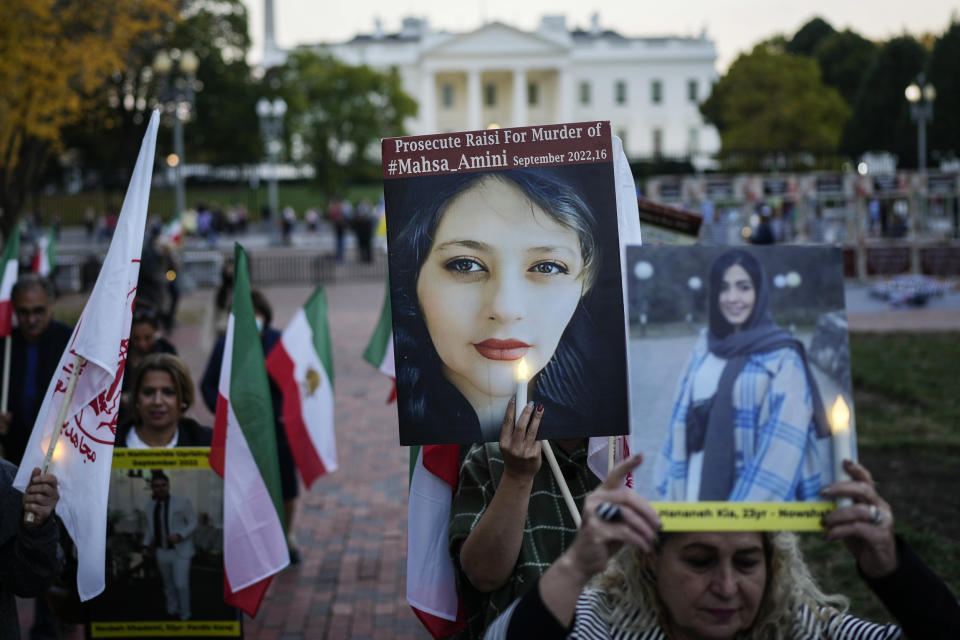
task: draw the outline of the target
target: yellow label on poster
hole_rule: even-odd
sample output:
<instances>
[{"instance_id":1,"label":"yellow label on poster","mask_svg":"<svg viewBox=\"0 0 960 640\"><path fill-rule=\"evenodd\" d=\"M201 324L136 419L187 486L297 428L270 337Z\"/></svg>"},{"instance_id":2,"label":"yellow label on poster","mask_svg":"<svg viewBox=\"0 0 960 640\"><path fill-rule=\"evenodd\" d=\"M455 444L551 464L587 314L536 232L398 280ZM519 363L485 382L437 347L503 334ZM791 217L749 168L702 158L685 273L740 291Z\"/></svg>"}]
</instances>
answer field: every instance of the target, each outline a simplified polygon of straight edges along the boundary
<instances>
[{"instance_id":1,"label":"yellow label on poster","mask_svg":"<svg viewBox=\"0 0 960 640\"><path fill-rule=\"evenodd\" d=\"M778 530L811 531L822 530L821 519L835 508L834 502L773 502L753 503L700 501L702 502L651 502L652 506L656 509L666 531L774 531Z\"/></svg>"},{"instance_id":2,"label":"yellow label on poster","mask_svg":"<svg viewBox=\"0 0 960 640\"><path fill-rule=\"evenodd\" d=\"M179 636L202 637L239 637L241 629L240 622L218 621L132 621L128 622L97 622L91 623L91 637L97 638L157 637L162 636L175 637Z\"/></svg>"},{"instance_id":3,"label":"yellow label on poster","mask_svg":"<svg viewBox=\"0 0 960 640\"><path fill-rule=\"evenodd\" d=\"M178 447L172 448L133 449L117 448L114 451L112 469L152 469L156 468L209 469L209 447Z\"/></svg>"}]
</instances>

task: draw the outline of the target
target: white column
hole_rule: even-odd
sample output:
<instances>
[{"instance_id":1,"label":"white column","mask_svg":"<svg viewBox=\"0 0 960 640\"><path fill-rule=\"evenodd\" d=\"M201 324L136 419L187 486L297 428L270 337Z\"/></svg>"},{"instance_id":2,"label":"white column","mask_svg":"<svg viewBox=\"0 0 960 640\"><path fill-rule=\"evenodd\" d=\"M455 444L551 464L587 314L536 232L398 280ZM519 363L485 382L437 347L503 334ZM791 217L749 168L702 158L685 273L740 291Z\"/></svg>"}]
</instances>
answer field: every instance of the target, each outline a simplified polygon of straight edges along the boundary
<instances>
[{"instance_id":1,"label":"white column","mask_svg":"<svg viewBox=\"0 0 960 640\"><path fill-rule=\"evenodd\" d=\"M436 128L436 105L435 88L436 78L434 72L430 70L424 70L421 77L420 98L420 104L421 124L422 130L419 134L430 134L437 133Z\"/></svg>"},{"instance_id":2,"label":"white column","mask_svg":"<svg viewBox=\"0 0 960 640\"><path fill-rule=\"evenodd\" d=\"M556 112L558 116L558 122L569 122L572 118L574 97L572 87L572 79L569 71L564 68L557 68L557 107Z\"/></svg>"},{"instance_id":3,"label":"white column","mask_svg":"<svg viewBox=\"0 0 960 640\"><path fill-rule=\"evenodd\" d=\"M525 126L528 124L527 103L526 70L521 68L513 70L513 103L512 126Z\"/></svg>"},{"instance_id":4,"label":"white column","mask_svg":"<svg viewBox=\"0 0 960 640\"><path fill-rule=\"evenodd\" d=\"M481 89L481 74L479 69L470 69L467 73L467 109L468 115L467 130L474 130L482 128L481 119L481 106L482 102Z\"/></svg>"}]
</instances>

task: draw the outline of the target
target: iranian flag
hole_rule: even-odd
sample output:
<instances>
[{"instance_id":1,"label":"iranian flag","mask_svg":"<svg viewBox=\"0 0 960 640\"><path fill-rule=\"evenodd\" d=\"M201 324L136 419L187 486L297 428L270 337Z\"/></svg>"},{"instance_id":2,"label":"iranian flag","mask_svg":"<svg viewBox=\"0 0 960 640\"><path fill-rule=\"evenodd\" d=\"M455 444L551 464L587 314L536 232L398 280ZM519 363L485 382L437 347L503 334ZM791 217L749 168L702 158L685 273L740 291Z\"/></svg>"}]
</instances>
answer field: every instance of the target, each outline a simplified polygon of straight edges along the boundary
<instances>
[{"instance_id":1,"label":"iranian flag","mask_svg":"<svg viewBox=\"0 0 960 640\"><path fill-rule=\"evenodd\" d=\"M2 277L0 277L0 337L6 337L11 335L13 314L11 297L12 289L18 278L19 256L19 227L15 226L4 248L3 254L0 260L0 269L2 269ZM5 381L8 376L4 376Z\"/></svg>"},{"instance_id":2,"label":"iranian flag","mask_svg":"<svg viewBox=\"0 0 960 640\"><path fill-rule=\"evenodd\" d=\"M271 351L266 362L268 372L283 392L282 412L286 433L298 468L308 489L318 477L337 469L337 459L334 426L333 360L325 293L320 286L289 323L278 342Z\"/></svg>"},{"instance_id":3,"label":"iranian flag","mask_svg":"<svg viewBox=\"0 0 960 640\"><path fill-rule=\"evenodd\" d=\"M163 234L164 240L168 242L172 245L178 248L182 247L183 243L183 227L181 215L179 214L164 227Z\"/></svg>"},{"instance_id":4,"label":"iranian flag","mask_svg":"<svg viewBox=\"0 0 960 640\"><path fill-rule=\"evenodd\" d=\"M228 322L219 382L213 439L210 454L211 467L224 479L224 596L227 603L242 609L254 618L273 575L289 565L273 413L265 362L251 298L247 255L240 245L235 244L235 278L232 307Z\"/></svg>"},{"instance_id":5,"label":"iranian flag","mask_svg":"<svg viewBox=\"0 0 960 640\"><path fill-rule=\"evenodd\" d=\"M448 532L452 498L457 485L459 469L459 445L429 445L410 448L411 464L408 506L407 593L407 600L417 617L434 638L446 637L465 627L465 616L458 596L453 562L449 553Z\"/></svg>"},{"instance_id":6,"label":"iranian flag","mask_svg":"<svg viewBox=\"0 0 960 640\"><path fill-rule=\"evenodd\" d=\"M32 260L31 270L41 276L46 277L52 273L56 263L56 237L54 228L51 227L46 234L39 239L37 250Z\"/></svg>"},{"instance_id":7,"label":"iranian flag","mask_svg":"<svg viewBox=\"0 0 960 640\"><path fill-rule=\"evenodd\" d=\"M364 359L383 373L394 380L394 387L387 401L388 403L396 400L396 394L394 354L392 330L392 320L389 281L387 282L386 291L378 323L364 353Z\"/></svg>"}]
</instances>

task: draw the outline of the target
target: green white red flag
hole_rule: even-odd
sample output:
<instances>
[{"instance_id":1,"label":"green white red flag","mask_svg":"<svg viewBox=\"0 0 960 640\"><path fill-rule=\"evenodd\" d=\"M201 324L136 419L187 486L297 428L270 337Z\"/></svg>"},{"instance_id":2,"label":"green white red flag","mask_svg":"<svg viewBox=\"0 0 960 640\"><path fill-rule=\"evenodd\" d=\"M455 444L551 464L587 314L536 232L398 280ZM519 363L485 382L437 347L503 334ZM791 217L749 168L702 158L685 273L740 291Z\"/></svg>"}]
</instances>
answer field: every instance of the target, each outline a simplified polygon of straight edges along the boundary
<instances>
[{"instance_id":1,"label":"green white red flag","mask_svg":"<svg viewBox=\"0 0 960 640\"><path fill-rule=\"evenodd\" d=\"M224 597L226 602L255 616L273 575L289 565L273 412L264 357L251 299L247 256L241 245L235 244L235 279L232 308L228 321L220 376L213 438L210 455L211 466L224 480Z\"/></svg>"},{"instance_id":2,"label":"green white red flag","mask_svg":"<svg viewBox=\"0 0 960 640\"><path fill-rule=\"evenodd\" d=\"M309 488L318 477L337 469L337 458L334 427L334 373L326 298L323 288L318 286L315 292L290 322L266 359L267 371L283 392L282 412L286 434L298 468L305 485Z\"/></svg>"},{"instance_id":3,"label":"green white red flag","mask_svg":"<svg viewBox=\"0 0 960 640\"><path fill-rule=\"evenodd\" d=\"M394 380L394 387L387 401L388 403L396 400L395 368L392 329L392 318L389 283L388 281L384 299L377 325L364 353L364 359L383 373Z\"/></svg>"},{"instance_id":4,"label":"green white red flag","mask_svg":"<svg viewBox=\"0 0 960 640\"><path fill-rule=\"evenodd\" d=\"M56 233L52 226L46 234L39 239L37 250L32 260L31 270L41 276L46 277L52 273L56 263Z\"/></svg>"},{"instance_id":5,"label":"green white red flag","mask_svg":"<svg viewBox=\"0 0 960 640\"><path fill-rule=\"evenodd\" d=\"M0 276L0 337L5 337L11 335L13 314L11 297L12 289L18 278L19 260L19 227L15 226L6 243L0 263L0 269L2 269L2 276Z\"/></svg>"},{"instance_id":6,"label":"green white red flag","mask_svg":"<svg viewBox=\"0 0 960 640\"><path fill-rule=\"evenodd\" d=\"M446 637L465 627L465 615L459 599L453 563L449 553L448 532L452 498L457 484L459 468L459 445L429 445L410 448L411 464L408 506L407 593L407 600L417 617L435 639Z\"/></svg>"}]
</instances>

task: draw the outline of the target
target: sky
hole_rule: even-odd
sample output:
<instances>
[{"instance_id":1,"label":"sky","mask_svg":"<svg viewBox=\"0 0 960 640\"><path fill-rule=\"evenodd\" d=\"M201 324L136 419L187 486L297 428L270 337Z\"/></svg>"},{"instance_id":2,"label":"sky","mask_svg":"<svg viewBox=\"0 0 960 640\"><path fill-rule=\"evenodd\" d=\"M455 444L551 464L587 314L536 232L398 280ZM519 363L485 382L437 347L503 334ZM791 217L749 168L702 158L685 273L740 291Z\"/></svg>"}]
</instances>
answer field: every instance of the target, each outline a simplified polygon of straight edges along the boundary
<instances>
[{"instance_id":1,"label":"sky","mask_svg":"<svg viewBox=\"0 0 960 640\"><path fill-rule=\"evenodd\" d=\"M599 13L601 27L618 30L624 36L698 35L704 28L718 48L717 69L722 72L741 52L750 50L755 43L777 33L792 34L812 17L819 15L837 29L850 28L867 38L882 40L904 33L944 32L954 13L960 20L960 0L807 0L803 2L776 0L680 0L653 2L644 0L440 0L274 0L277 42L282 49L305 43L346 41L358 33L372 33L375 18L380 18L386 32L398 32L402 18L407 16L426 17L432 29L456 32L470 31L488 22L500 21L524 30L535 30L543 15L566 15L568 27L589 27L592 13ZM249 9L251 34L253 38L250 61L257 62L262 54L263 26L263 0L243 0Z\"/></svg>"}]
</instances>

